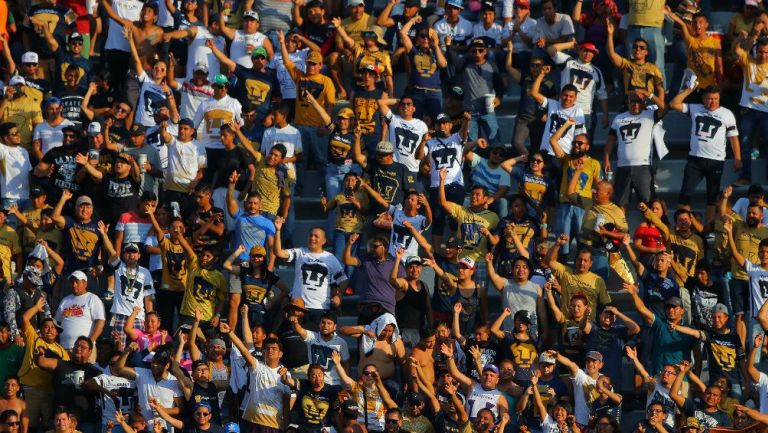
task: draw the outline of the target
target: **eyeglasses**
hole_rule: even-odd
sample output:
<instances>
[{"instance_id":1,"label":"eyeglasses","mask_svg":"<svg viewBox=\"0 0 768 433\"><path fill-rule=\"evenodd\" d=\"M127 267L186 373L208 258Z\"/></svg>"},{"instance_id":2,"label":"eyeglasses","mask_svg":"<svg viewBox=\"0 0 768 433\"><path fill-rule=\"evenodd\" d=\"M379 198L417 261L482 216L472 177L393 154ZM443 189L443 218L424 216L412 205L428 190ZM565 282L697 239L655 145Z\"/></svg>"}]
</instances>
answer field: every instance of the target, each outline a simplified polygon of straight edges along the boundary
<instances>
[{"instance_id":1,"label":"eyeglasses","mask_svg":"<svg viewBox=\"0 0 768 433\"><path fill-rule=\"evenodd\" d=\"M647 47L643 45L634 45L633 44L632 49L637 50L647 50Z\"/></svg>"},{"instance_id":2,"label":"eyeglasses","mask_svg":"<svg viewBox=\"0 0 768 433\"><path fill-rule=\"evenodd\" d=\"M487 50L483 49L473 49L472 52L475 53L483 53Z\"/></svg>"},{"instance_id":3,"label":"eyeglasses","mask_svg":"<svg viewBox=\"0 0 768 433\"><path fill-rule=\"evenodd\" d=\"M676 375L677 373L676 371L664 370L660 373L663 375Z\"/></svg>"},{"instance_id":4,"label":"eyeglasses","mask_svg":"<svg viewBox=\"0 0 768 433\"><path fill-rule=\"evenodd\" d=\"M543 159L542 159L534 158L536 159L532 159L531 161L532 165L534 163L544 163Z\"/></svg>"},{"instance_id":5,"label":"eyeglasses","mask_svg":"<svg viewBox=\"0 0 768 433\"><path fill-rule=\"evenodd\" d=\"M262 258L262 260L265 256L262 254L254 254L249 257L254 258Z\"/></svg>"},{"instance_id":6,"label":"eyeglasses","mask_svg":"<svg viewBox=\"0 0 768 433\"><path fill-rule=\"evenodd\" d=\"M211 413L209 412L195 412L194 414L195 416L206 417L211 415Z\"/></svg>"},{"instance_id":7,"label":"eyeglasses","mask_svg":"<svg viewBox=\"0 0 768 433\"><path fill-rule=\"evenodd\" d=\"M396 424L401 420L397 419L386 419L385 422L387 424Z\"/></svg>"},{"instance_id":8,"label":"eyeglasses","mask_svg":"<svg viewBox=\"0 0 768 433\"><path fill-rule=\"evenodd\" d=\"M266 56L260 55L256 55L258 56L253 56L254 59L261 60L266 60Z\"/></svg>"},{"instance_id":9,"label":"eyeglasses","mask_svg":"<svg viewBox=\"0 0 768 433\"><path fill-rule=\"evenodd\" d=\"M368 376L370 376L376 374L376 371L363 371L363 375Z\"/></svg>"},{"instance_id":10,"label":"eyeglasses","mask_svg":"<svg viewBox=\"0 0 768 433\"><path fill-rule=\"evenodd\" d=\"M663 409L648 409L647 412L650 413L663 413Z\"/></svg>"},{"instance_id":11,"label":"eyeglasses","mask_svg":"<svg viewBox=\"0 0 768 433\"><path fill-rule=\"evenodd\" d=\"M76 40L78 41L71 41L70 44L73 45L83 45L83 41Z\"/></svg>"},{"instance_id":12,"label":"eyeglasses","mask_svg":"<svg viewBox=\"0 0 768 433\"><path fill-rule=\"evenodd\" d=\"M14 422L5 422L5 424L6 426L15 427L20 425L20 422L18 421Z\"/></svg>"}]
</instances>

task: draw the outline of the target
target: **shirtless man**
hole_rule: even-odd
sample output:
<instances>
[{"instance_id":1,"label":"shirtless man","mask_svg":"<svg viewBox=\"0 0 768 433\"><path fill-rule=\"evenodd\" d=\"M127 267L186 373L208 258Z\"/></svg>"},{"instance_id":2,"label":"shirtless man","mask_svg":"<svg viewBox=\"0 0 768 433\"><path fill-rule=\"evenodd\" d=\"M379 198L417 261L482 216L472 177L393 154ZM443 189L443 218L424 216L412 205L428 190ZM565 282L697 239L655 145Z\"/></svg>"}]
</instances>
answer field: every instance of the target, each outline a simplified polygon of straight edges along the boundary
<instances>
[{"instance_id":1,"label":"shirtless man","mask_svg":"<svg viewBox=\"0 0 768 433\"><path fill-rule=\"evenodd\" d=\"M430 327L430 328L420 330L420 340L413 350L411 356L418 361L423 373L425 383L433 384L435 380L434 357L434 350L436 343L436 330Z\"/></svg>"},{"instance_id":2,"label":"shirtless man","mask_svg":"<svg viewBox=\"0 0 768 433\"><path fill-rule=\"evenodd\" d=\"M365 365L370 364L375 365L383 381L393 377L395 373L395 362L404 363L406 359L406 353L404 343L399 337L395 342L391 342L391 338L395 330L394 325L385 325L382 331L378 336L374 335L372 331L366 331L364 326L347 326L341 328L340 333L347 336L358 337L366 333L372 338L376 338L373 351L368 354L363 353L363 345L359 345L359 352L358 374L361 375Z\"/></svg>"},{"instance_id":3,"label":"shirtless man","mask_svg":"<svg viewBox=\"0 0 768 433\"><path fill-rule=\"evenodd\" d=\"M158 8L157 3L145 3L140 13L140 17L139 21L134 22L121 17L113 9L109 0L101 0L101 4L111 19L117 22L122 26L128 28L133 28L132 33L139 55L144 63L144 68L151 69L149 60L152 59L155 53L154 46L163 41L163 29L155 24L158 16Z\"/></svg>"},{"instance_id":4,"label":"shirtless man","mask_svg":"<svg viewBox=\"0 0 768 433\"><path fill-rule=\"evenodd\" d=\"M0 398L0 413L1 413L7 410L13 410L18 414L20 414L20 421L21 423L19 433L27 433L28 429L29 421L26 410L26 403L23 399L19 398L22 388L19 379L16 375L10 375L5 378L2 398Z\"/></svg>"}]
</instances>

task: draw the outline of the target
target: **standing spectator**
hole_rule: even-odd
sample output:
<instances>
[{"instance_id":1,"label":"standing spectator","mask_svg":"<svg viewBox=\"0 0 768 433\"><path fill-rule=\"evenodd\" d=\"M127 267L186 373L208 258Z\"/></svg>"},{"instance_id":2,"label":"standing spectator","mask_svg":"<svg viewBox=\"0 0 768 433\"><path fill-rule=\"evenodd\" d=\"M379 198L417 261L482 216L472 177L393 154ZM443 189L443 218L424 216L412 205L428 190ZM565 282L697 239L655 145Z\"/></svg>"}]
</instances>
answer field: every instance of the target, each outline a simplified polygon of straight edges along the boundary
<instances>
[{"instance_id":1,"label":"standing spectator","mask_svg":"<svg viewBox=\"0 0 768 433\"><path fill-rule=\"evenodd\" d=\"M349 362L350 356L346 341L336 333L337 319L336 315L332 311L324 314L320 317L319 324L319 332L310 331L303 328L294 315L291 319L294 329L304 340L308 346L309 360L311 365L318 365L322 367L326 373L324 380L329 385L341 385L342 383L338 372L335 368L335 364L333 360L334 353L338 353L341 359L341 363L345 370L349 368Z\"/></svg>"},{"instance_id":2,"label":"standing spectator","mask_svg":"<svg viewBox=\"0 0 768 433\"><path fill-rule=\"evenodd\" d=\"M768 40L758 39L755 49L755 57L751 57L749 53L742 48L740 44L735 46L735 52L738 57L738 64L745 70L741 95L741 99L739 103L742 112L739 118L739 127L741 139L741 158L743 166L739 178L735 183L739 185L747 185L751 183L752 160L751 156L755 145L755 129L760 128L762 136L768 136L768 99L764 95L768 90L768 81L758 79L758 72L768 61ZM749 5L745 5L745 9L752 9Z\"/></svg>"},{"instance_id":3,"label":"standing spectator","mask_svg":"<svg viewBox=\"0 0 768 433\"><path fill-rule=\"evenodd\" d=\"M449 47L455 46L455 49L462 51L467 51L468 47L468 43L472 36L473 23L461 16L463 9L464 11L463 1L459 0L447 0L445 3L445 17L434 23L433 28L439 37L440 47L444 46Z\"/></svg>"},{"instance_id":4,"label":"standing spectator","mask_svg":"<svg viewBox=\"0 0 768 433\"><path fill-rule=\"evenodd\" d=\"M640 326L628 316L612 305L606 305L595 321L587 323L583 330L586 350L599 352L604 356L603 374L609 377L614 390L622 390L623 378L622 358L624 354L624 348L628 341L640 332ZM618 324L619 319L623 324Z\"/></svg>"},{"instance_id":5,"label":"standing spectator","mask_svg":"<svg viewBox=\"0 0 768 433\"><path fill-rule=\"evenodd\" d=\"M531 98L542 108L547 110L547 119L541 141L541 151L547 151L550 155L557 156L550 143L551 136L557 132L569 119L573 119L573 123L558 137L558 143L565 154L571 153L575 137L586 133L584 126L585 120L583 110L576 104L578 89L573 85L564 85L561 89L558 101L544 96L541 92L541 87L545 77L549 73L551 68L547 65L543 65L535 78L530 91ZM556 174L560 166L556 164L552 164L552 171Z\"/></svg>"},{"instance_id":6,"label":"standing spectator","mask_svg":"<svg viewBox=\"0 0 768 433\"><path fill-rule=\"evenodd\" d=\"M692 22L690 26L667 6L665 6L665 15L680 26L686 47L687 67L696 75L699 88L703 89L720 84L723 80L723 62L720 38L707 34L709 22L706 14L700 11L692 15Z\"/></svg>"},{"instance_id":7,"label":"standing spectator","mask_svg":"<svg viewBox=\"0 0 768 433\"><path fill-rule=\"evenodd\" d=\"M388 105L398 100L379 100L379 111L388 124L387 137L396 147L395 160L403 164L410 171L412 176L416 177L419 171L420 163L424 156L424 145L428 127L423 121L415 117L416 110L415 99L407 94L399 100L399 115L394 114Z\"/></svg>"},{"instance_id":8,"label":"standing spectator","mask_svg":"<svg viewBox=\"0 0 768 433\"><path fill-rule=\"evenodd\" d=\"M718 408L722 395L722 390L716 385L711 385L706 388L700 400L695 400L690 397L684 397L678 393L681 388L683 380L689 372L690 368L690 363L684 361L679 364L680 372L676 378L670 390L670 396L684 415L687 417L692 417L697 421L702 431L709 432L710 428L730 426L731 422L728 414ZM687 424L682 428L685 431Z\"/></svg>"},{"instance_id":9,"label":"standing spectator","mask_svg":"<svg viewBox=\"0 0 768 433\"><path fill-rule=\"evenodd\" d=\"M178 129L178 134L175 138L168 130L166 122L161 123L161 128L160 132L162 141L167 147L168 157L168 163L164 178L165 200L185 203L187 194L192 193L201 180L208 164L205 147L194 138L195 134L194 122L187 118L179 120Z\"/></svg>"},{"instance_id":10,"label":"standing spectator","mask_svg":"<svg viewBox=\"0 0 768 433\"><path fill-rule=\"evenodd\" d=\"M509 41L507 47L506 70L510 78L518 83L520 88L520 100L511 144L515 151L523 155L538 151L541 144L540 139L543 133L544 123L538 106L539 104L531 95L531 91L534 80L540 73L540 69L544 66L545 62L543 58L539 56L530 57L528 64L529 70L527 71L519 67L520 63L517 63L518 67L514 67L514 60L513 50L517 49ZM538 91L547 99L551 99L554 94L555 83L547 78L543 78ZM525 140L529 140L529 147L525 146Z\"/></svg>"},{"instance_id":11,"label":"standing spectator","mask_svg":"<svg viewBox=\"0 0 768 433\"><path fill-rule=\"evenodd\" d=\"M433 320L428 288L421 279L423 264L422 259L417 255L406 256L403 261L406 252L399 248L388 281L396 288L396 317L404 343L413 348L419 341L419 333L428 326L432 326ZM405 267L405 278L399 277L401 261Z\"/></svg>"},{"instance_id":12,"label":"standing spectator","mask_svg":"<svg viewBox=\"0 0 768 433\"><path fill-rule=\"evenodd\" d=\"M395 306L396 302L395 289L390 282L394 261L388 253L388 241L382 236L375 236L369 241L366 253L353 256L351 252L352 246L359 240L360 234L352 234L347 242L344 253L344 265L358 268L354 275L352 286L360 296L360 300L358 304L358 324L367 325L373 320L385 313L395 314ZM404 272L400 271L398 277L404 277Z\"/></svg>"},{"instance_id":13,"label":"standing spectator","mask_svg":"<svg viewBox=\"0 0 768 433\"><path fill-rule=\"evenodd\" d=\"M531 34L534 44L539 50L537 54L541 55L543 50L555 43L561 43L570 41L575 34L573 23L570 16L557 12L557 7L555 1L551 0L544 0L541 4L542 14L542 18L537 20Z\"/></svg>"},{"instance_id":14,"label":"standing spectator","mask_svg":"<svg viewBox=\"0 0 768 433\"><path fill-rule=\"evenodd\" d=\"M186 262L187 278L185 292L179 312L181 322L189 322L196 315L195 311L199 309L201 313L201 320L213 327L217 326L225 305L225 300L227 293L227 281L223 274L216 267L218 252L213 250L208 246L204 246L199 255L195 252L190 243L181 235L178 239L187 257Z\"/></svg>"},{"instance_id":15,"label":"standing spectator","mask_svg":"<svg viewBox=\"0 0 768 433\"><path fill-rule=\"evenodd\" d=\"M629 26L627 40L634 44L641 38L643 42L647 51L648 59L656 64L658 71L665 72L665 41L662 32L665 14L665 2L662 0L651 0L646 2L636 1L629 2L628 24ZM613 32L610 29L613 24L608 24L608 38L609 54L611 51L611 36Z\"/></svg>"},{"instance_id":16,"label":"standing spectator","mask_svg":"<svg viewBox=\"0 0 768 433\"><path fill-rule=\"evenodd\" d=\"M682 90L670 103L670 107L674 110L687 114L692 118L691 137L690 144L691 148L685 168L678 204L681 208L690 208L691 195L703 177L706 181L707 207L705 222L709 223L713 220L715 213L715 205L718 193L726 156L726 144L730 144L733 154L735 170L741 170L741 156L739 135L734 114L727 108L720 106L720 91L715 87L704 88L701 92L702 104L689 104L682 102L697 89L695 87Z\"/></svg>"},{"instance_id":17,"label":"standing spectator","mask_svg":"<svg viewBox=\"0 0 768 433\"><path fill-rule=\"evenodd\" d=\"M241 116L242 106L238 100L228 95L229 80L224 74L217 74L212 85L213 89L212 97L202 102L195 113L193 124L198 133L200 143L205 147L208 163L215 165L224 154L224 148L220 138L220 127L233 120L240 125L244 124ZM213 173L209 172L206 176L208 180L212 179Z\"/></svg>"},{"instance_id":18,"label":"standing spectator","mask_svg":"<svg viewBox=\"0 0 768 433\"><path fill-rule=\"evenodd\" d=\"M530 261L524 255L512 260L511 266L511 279L504 278L497 273L493 266L488 267L489 282L502 293L502 305L510 310L509 318L515 316L518 311L527 311L527 319L530 323L528 331L535 340L540 335L544 335L545 332L538 332L540 324L543 331L546 327L546 312L543 297L543 292L541 287L530 281L531 271ZM514 330L514 320L505 320L503 324L503 331L510 332ZM489 252L486 256L486 262L493 263L493 254Z\"/></svg>"},{"instance_id":19,"label":"standing spectator","mask_svg":"<svg viewBox=\"0 0 768 433\"><path fill-rule=\"evenodd\" d=\"M8 82L8 84L5 88L5 96L0 102L0 119L4 122L12 122L18 126L21 137L21 143L23 147L29 151L33 150L32 144L33 140L33 131L37 125L43 123L42 113L40 107L40 100L34 98L32 93L33 89L27 86L27 81L22 77L18 75L14 75ZM2 53L10 53L6 43Z\"/></svg>"},{"instance_id":20,"label":"standing spectator","mask_svg":"<svg viewBox=\"0 0 768 433\"><path fill-rule=\"evenodd\" d=\"M47 99L44 105L45 111L45 121L35 126L32 137L33 141L33 151L35 160L40 161L48 151L56 147L61 147L63 140L63 128L75 125L62 115L62 104L61 99L54 97Z\"/></svg>"},{"instance_id":21,"label":"standing spectator","mask_svg":"<svg viewBox=\"0 0 768 433\"><path fill-rule=\"evenodd\" d=\"M382 141L376 144L374 155L363 155L361 140L363 131L359 128L355 128L355 138L353 144L353 159L368 173L370 186L390 204L403 202L405 192L413 187L416 181L404 165L395 161L394 154L395 150L394 143L387 141ZM369 213L376 215L386 210L378 203L370 208Z\"/></svg>"},{"instance_id":22,"label":"standing spectator","mask_svg":"<svg viewBox=\"0 0 768 433\"><path fill-rule=\"evenodd\" d=\"M248 251L255 246L261 246L268 250L269 258L267 261L270 267L274 265L274 240L276 232L274 223L268 218L261 214L261 205L262 201L258 195L249 195L246 199L244 205L244 209L241 209L235 196L235 188L236 182L235 177L230 177L227 193L227 211L229 215L234 221L235 243L244 247ZM247 258L241 253L240 260L244 261Z\"/></svg>"},{"instance_id":23,"label":"standing spectator","mask_svg":"<svg viewBox=\"0 0 768 433\"><path fill-rule=\"evenodd\" d=\"M399 36L404 50L412 66L409 81L411 88L409 95L414 105L413 117L425 119L429 122L433 122L441 111L443 102L441 72L449 65L441 48L440 37L436 31L420 26L417 30L415 44L409 33L416 24L420 24L420 15L408 20L399 31Z\"/></svg>"},{"instance_id":24,"label":"standing spectator","mask_svg":"<svg viewBox=\"0 0 768 433\"><path fill-rule=\"evenodd\" d=\"M644 89L656 96L661 100L665 100L664 79L661 69L650 59L649 44L654 44L654 50L659 48L657 36L653 34L653 39L646 39L642 36L638 36L628 39L631 54L628 59L616 53L613 42L615 27L613 23L607 22L606 29L608 34L607 43L608 56L615 67L622 71L624 90L625 95L636 89ZM637 30L645 30L655 33L658 29L651 27L645 28L641 26ZM649 7L658 7L653 2ZM661 62L665 61L662 55Z\"/></svg>"},{"instance_id":25,"label":"standing spectator","mask_svg":"<svg viewBox=\"0 0 768 433\"><path fill-rule=\"evenodd\" d=\"M62 211L66 202L72 198L72 193L68 190L64 190L54 210L52 218L57 228L64 231L63 246L65 266L64 273L69 273L81 269L90 269L96 266L101 243L97 222L93 221L93 202L88 196L81 196L76 200L74 218L62 216ZM92 276L97 275L93 272Z\"/></svg>"},{"instance_id":26,"label":"standing spectator","mask_svg":"<svg viewBox=\"0 0 768 433\"><path fill-rule=\"evenodd\" d=\"M60 341L63 347L71 350L79 336L87 336L93 344L98 339L104 329L105 319L104 305L99 297L88 291L88 279L85 273L81 271L74 271L69 278L72 294L63 298L59 305L54 318L61 324L62 331ZM102 233L106 233L106 228L102 228Z\"/></svg>"},{"instance_id":27,"label":"standing spectator","mask_svg":"<svg viewBox=\"0 0 768 433\"><path fill-rule=\"evenodd\" d=\"M28 175L32 170L30 156L27 150L21 146L21 136L18 126L11 122L0 124L0 168L0 189L3 208L8 209L13 205L22 208L26 208L30 198L30 184ZM10 221L14 226L18 226L18 221Z\"/></svg>"}]
</instances>

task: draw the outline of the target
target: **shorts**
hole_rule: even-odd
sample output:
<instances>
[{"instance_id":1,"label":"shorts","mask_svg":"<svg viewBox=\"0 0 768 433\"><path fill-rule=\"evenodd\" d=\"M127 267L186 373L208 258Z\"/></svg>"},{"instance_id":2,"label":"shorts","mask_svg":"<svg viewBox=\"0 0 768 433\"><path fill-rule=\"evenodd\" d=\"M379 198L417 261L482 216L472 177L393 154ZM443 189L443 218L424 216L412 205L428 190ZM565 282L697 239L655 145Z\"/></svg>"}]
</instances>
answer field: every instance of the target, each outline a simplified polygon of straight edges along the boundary
<instances>
[{"instance_id":1,"label":"shorts","mask_svg":"<svg viewBox=\"0 0 768 433\"><path fill-rule=\"evenodd\" d=\"M649 203L653 195L653 178L650 164L641 166L635 166L619 167L616 169L614 187L615 191L614 195L618 200L617 205L624 206L629 203L631 193L633 189L639 200L645 203Z\"/></svg>"},{"instance_id":2,"label":"shorts","mask_svg":"<svg viewBox=\"0 0 768 433\"><path fill-rule=\"evenodd\" d=\"M750 299L749 280L731 279L729 282L731 301L731 307L734 316L740 315L744 315L750 312Z\"/></svg>"}]
</instances>

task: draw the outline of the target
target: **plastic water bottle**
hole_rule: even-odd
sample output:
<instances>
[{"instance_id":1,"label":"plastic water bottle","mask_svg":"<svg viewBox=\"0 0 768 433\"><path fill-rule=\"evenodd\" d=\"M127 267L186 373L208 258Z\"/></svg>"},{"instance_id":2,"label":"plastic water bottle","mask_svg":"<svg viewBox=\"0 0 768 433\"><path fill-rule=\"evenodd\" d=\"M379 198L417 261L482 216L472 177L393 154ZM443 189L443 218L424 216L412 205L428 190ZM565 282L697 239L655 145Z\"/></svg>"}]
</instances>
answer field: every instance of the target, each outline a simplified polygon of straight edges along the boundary
<instances>
[{"instance_id":1,"label":"plastic water bottle","mask_svg":"<svg viewBox=\"0 0 768 433\"><path fill-rule=\"evenodd\" d=\"M751 159L753 160L757 160L760 156L760 152L758 149L754 148L753 149L751 153Z\"/></svg>"}]
</instances>

